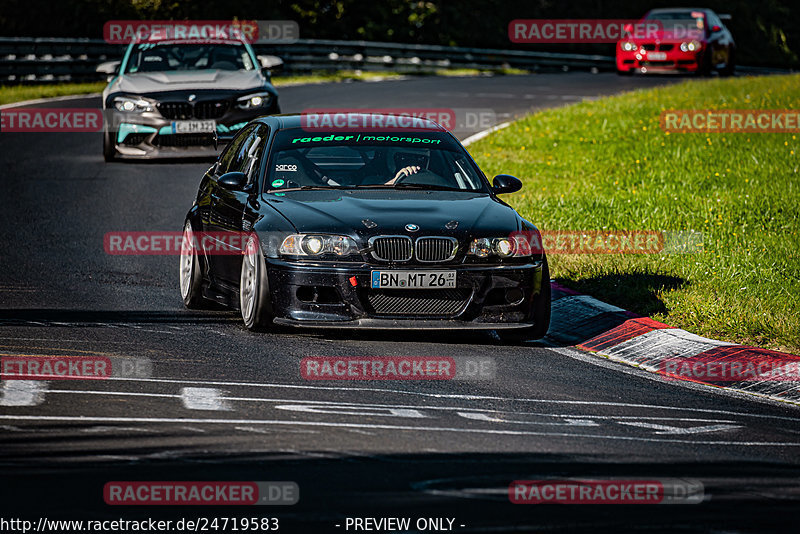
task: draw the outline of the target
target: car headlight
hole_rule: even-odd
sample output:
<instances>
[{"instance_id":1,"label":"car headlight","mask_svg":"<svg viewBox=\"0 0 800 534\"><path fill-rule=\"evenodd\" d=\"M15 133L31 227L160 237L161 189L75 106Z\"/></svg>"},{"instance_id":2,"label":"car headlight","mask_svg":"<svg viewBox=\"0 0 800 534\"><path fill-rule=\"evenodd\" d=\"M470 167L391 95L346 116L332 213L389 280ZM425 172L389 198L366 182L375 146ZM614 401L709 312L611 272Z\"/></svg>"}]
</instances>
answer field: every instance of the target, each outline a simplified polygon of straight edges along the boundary
<instances>
[{"instance_id":1,"label":"car headlight","mask_svg":"<svg viewBox=\"0 0 800 534\"><path fill-rule=\"evenodd\" d=\"M526 257L532 255L532 249L529 242L523 234L517 234L510 237L486 238L481 238L473 240L470 244L468 254L482 258L486 258L492 255L498 256L502 258L517 257Z\"/></svg>"},{"instance_id":2,"label":"car headlight","mask_svg":"<svg viewBox=\"0 0 800 534\"><path fill-rule=\"evenodd\" d=\"M241 109L254 109L267 106L271 103L272 95L267 92L260 92L243 96L237 99L237 107Z\"/></svg>"},{"instance_id":3,"label":"car headlight","mask_svg":"<svg viewBox=\"0 0 800 534\"><path fill-rule=\"evenodd\" d=\"M358 253L358 248L354 240L348 236L338 235L297 234L293 234L286 237L279 248L279 252L284 255L299 256L319 256L325 254L333 254L339 256L348 256Z\"/></svg>"},{"instance_id":4,"label":"car headlight","mask_svg":"<svg viewBox=\"0 0 800 534\"><path fill-rule=\"evenodd\" d=\"M686 52L692 52L700 49L701 43L697 41L693 40L694 41L683 42L680 46L681 51Z\"/></svg>"},{"instance_id":5,"label":"car headlight","mask_svg":"<svg viewBox=\"0 0 800 534\"><path fill-rule=\"evenodd\" d=\"M636 44L632 42L628 41L624 41L621 45L622 50L632 52L637 50L638 48Z\"/></svg>"},{"instance_id":6,"label":"car headlight","mask_svg":"<svg viewBox=\"0 0 800 534\"><path fill-rule=\"evenodd\" d=\"M113 105L119 111L135 113L140 113L153 111L153 105L150 101L137 97L128 97L120 96L114 98Z\"/></svg>"}]
</instances>

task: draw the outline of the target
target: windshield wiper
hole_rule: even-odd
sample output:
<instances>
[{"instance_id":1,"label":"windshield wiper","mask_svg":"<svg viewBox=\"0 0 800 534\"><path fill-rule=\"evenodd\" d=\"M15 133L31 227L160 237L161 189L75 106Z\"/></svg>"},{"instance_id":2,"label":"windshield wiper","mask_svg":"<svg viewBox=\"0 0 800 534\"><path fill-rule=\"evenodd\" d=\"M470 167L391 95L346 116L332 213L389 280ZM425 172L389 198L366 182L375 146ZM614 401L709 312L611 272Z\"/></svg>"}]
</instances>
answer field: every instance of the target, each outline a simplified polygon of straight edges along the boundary
<instances>
[{"instance_id":1,"label":"windshield wiper","mask_svg":"<svg viewBox=\"0 0 800 534\"><path fill-rule=\"evenodd\" d=\"M354 187L361 188L374 188L397 189L411 189L428 190L451 191L470 191L468 190L445 186L428 184L408 183L402 183L389 185L385 184L378 184L360 185Z\"/></svg>"},{"instance_id":2,"label":"windshield wiper","mask_svg":"<svg viewBox=\"0 0 800 534\"><path fill-rule=\"evenodd\" d=\"M304 186L288 188L276 188L267 190L268 193L275 192L286 192L290 191L311 190L331 190L352 189L355 187L351 186L345 186L337 185L339 186L321 185L306 185Z\"/></svg>"},{"instance_id":3,"label":"windshield wiper","mask_svg":"<svg viewBox=\"0 0 800 534\"><path fill-rule=\"evenodd\" d=\"M404 189L402 188L411 189L430 190L445 191L466 191L462 189L446 186L430 184L406 183L401 182L389 187L397 189Z\"/></svg>"}]
</instances>

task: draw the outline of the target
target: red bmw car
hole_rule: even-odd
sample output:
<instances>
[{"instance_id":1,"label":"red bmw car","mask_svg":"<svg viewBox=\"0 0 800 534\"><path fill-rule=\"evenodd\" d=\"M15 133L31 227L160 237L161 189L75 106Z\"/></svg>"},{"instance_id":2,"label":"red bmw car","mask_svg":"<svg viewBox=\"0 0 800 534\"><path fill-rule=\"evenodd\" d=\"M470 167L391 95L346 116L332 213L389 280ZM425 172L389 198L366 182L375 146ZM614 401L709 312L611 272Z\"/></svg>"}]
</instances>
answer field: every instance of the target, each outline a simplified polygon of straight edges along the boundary
<instances>
[{"instance_id":1,"label":"red bmw car","mask_svg":"<svg viewBox=\"0 0 800 534\"><path fill-rule=\"evenodd\" d=\"M619 75L629 75L634 73L669 72L694 73L706 76L715 70L721 75L732 75L735 68L735 44L731 34L721 21L730 19L730 15L717 15L714 11L704 8L663 8L649 11L638 24L627 27L625 37L616 44L616 67Z\"/></svg>"}]
</instances>

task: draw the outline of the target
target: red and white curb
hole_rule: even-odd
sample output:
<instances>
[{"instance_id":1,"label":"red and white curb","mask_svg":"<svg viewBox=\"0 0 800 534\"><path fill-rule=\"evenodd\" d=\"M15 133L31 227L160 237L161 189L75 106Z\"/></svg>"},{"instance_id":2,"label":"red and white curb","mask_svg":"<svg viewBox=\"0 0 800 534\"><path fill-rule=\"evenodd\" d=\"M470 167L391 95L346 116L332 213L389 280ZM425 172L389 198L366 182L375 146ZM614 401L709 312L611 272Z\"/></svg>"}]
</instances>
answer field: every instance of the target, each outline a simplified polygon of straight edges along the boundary
<instances>
[{"instance_id":1,"label":"red and white curb","mask_svg":"<svg viewBox=\"0 0 800 534\"><path fill-rule=\"evenodd\" d=\"M664 375L663 364L666 360L686 359L710 361L728 361L732 358L767 360L777 359L800 362L800 356L759 348L746 346L705 338L603 302L588 295L580 294L553 281L552 314L551 325L546 340L560 346L566 346L651 372ZM742 392L773 400L800 406L800 383L794 381L752 380L722 383L692 380L690 381L731 391Z\"/></svg>"}]
</instances>

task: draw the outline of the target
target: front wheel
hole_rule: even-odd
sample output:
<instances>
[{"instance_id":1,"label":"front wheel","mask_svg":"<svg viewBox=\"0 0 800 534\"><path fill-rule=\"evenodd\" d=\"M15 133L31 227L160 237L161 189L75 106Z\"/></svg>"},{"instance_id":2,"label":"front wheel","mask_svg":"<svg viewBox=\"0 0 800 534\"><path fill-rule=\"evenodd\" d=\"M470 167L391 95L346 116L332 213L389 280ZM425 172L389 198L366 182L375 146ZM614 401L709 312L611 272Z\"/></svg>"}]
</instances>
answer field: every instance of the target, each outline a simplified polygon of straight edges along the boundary
<instances>
[{"instance_id":1,"label":"front wheel","mask_svg":"<svg viewBox=\"0 0 800 534\"><path fill-rule=\"evenodd\" d=\"M105 130L103 134L103 153L105 162L111 162L115 160L116 154L116 144L115 140L116 136L116 133L108 130Z\"/></svg>"},{"instance_id":2,"label":"front wheel","mask_svg":"<svg viewBox=\"0 0 800 534\"><path fill-rule=\"evenodd\" d=\"M529 340L535 340L543 338L547 333L550 324L551 310L551 289L549 267L545 258L542 273L542 287L538 297L534 304L533 319L534 325L526 328L503 330L497 332L502 341L506 343L517 343Z\"/></svg>"},{"instance_id":3,"label":"front wheel","mask_svg":"<svg viewBox=\"0 0 800 534\"><path fill-rule=\"evenodd\" d=\"M736 62L735 57L735 52L731 49L728 54L727 60L724 69L720 70L720 75L727 77L734 75Z\"/></svg>"},{"instance_id":4,"label":"front wheel","mask_svg":"<svg viewBox=\"0 0 800 534\"><path fill-rule=\"evenodd\" d=\"M273 318L271 311L271 303L268 288L267 274L265 261L256 236L251 236L248 240L242 262L239 293L241 316L247 329L253 331L264 331L271 325Z\"/></svg>"},{"instance_id":5,"label":"front wheel","mask_svg":"<svg viewBox=\"0 0 800 534\"><path fill-rule=\"evenodd\" d=\"M194 246L194 236L191 222L187 221L185 225L181 243L181 247L179 273L179 280L181 295L185 306L190 309L200 309L209 307L206 302L201 293L202 277L198 255L198 251Z\"/></svg>"}]
</instances>

